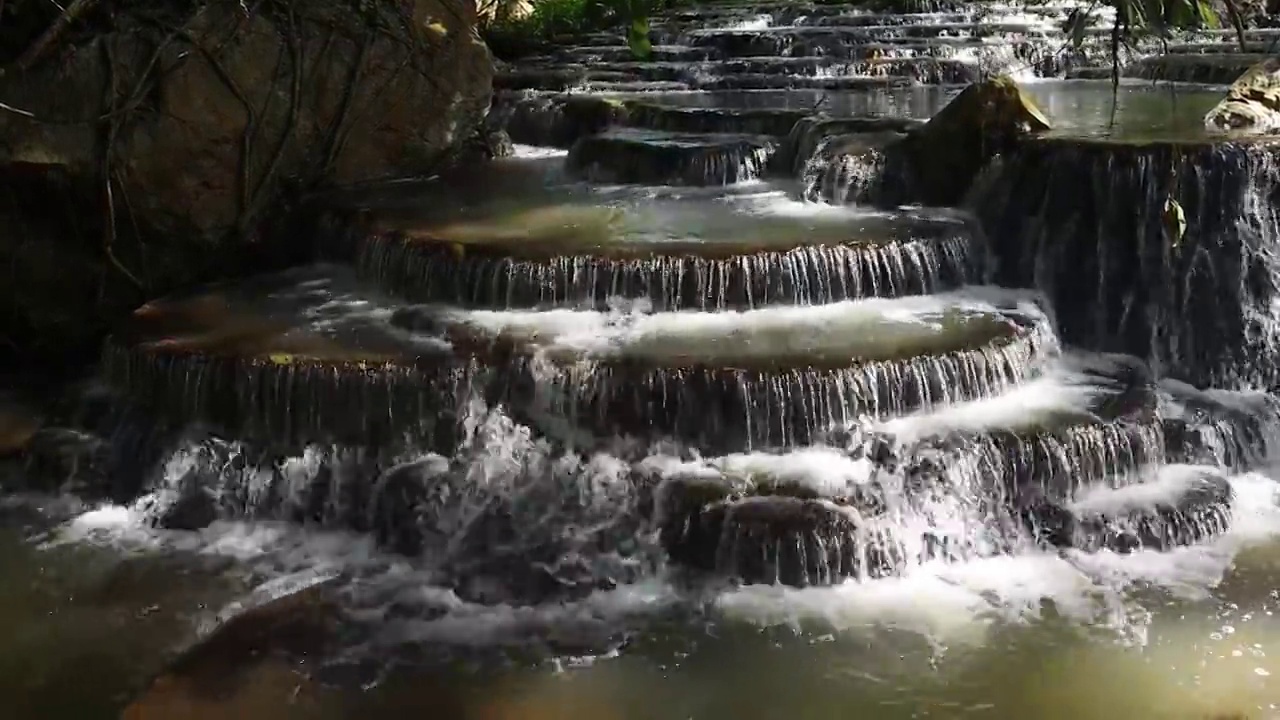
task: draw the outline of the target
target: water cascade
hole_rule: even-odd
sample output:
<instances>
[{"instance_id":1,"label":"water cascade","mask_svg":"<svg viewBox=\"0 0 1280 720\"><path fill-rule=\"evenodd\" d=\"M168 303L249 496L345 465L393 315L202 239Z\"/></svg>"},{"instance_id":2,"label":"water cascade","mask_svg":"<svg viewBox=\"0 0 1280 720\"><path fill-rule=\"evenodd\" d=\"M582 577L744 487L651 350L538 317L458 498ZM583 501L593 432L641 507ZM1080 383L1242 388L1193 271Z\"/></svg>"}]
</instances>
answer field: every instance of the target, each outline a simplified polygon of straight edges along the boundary
<instances>
[{"instance_id":1,"label":"water cascade","mask_svg":"<svg viewBox=\"0 0 1280 720\"><path fill-rule=\"evenodd\" d=\"M378 565L391 589L362 576L345 598L366 598L358 616L398 624L415 613L462 622L478 606L542 619L545 608L597 608L603 594L658 581L680 598L764 585L775 595L735 595L742 602L787 601L866 587L901 588L950 569L1058 560L1087 577L1089 600L1129 607L1105 573L1124 556L1171 563L1200 547L1218 553L1244 517L1241 475L1270 463L1280 427L1277 366L1275 165L1270 141L1183 140L1175 118L1217 93L1122 85L1115 127L1098 108L1112 96L1105 81L985 82L1013 104L987 103L977 115L943 111L969 81L1013 73L1027 79L1087 70L1106 34L1092 28L1080 51L1056 52L1070 4L976 11L966 3L930 2L907 14L834 4L717 4L669 13L654 22L654 59L633 63L616 35L588 36L504 72L493 115L522 146L486 167L388 189L386 197L339 196L324 239L326 263L195 291L144 305L106 344L101 374L119 404L151 418L127 450L79 452L137 480L102 493L164 532L203 532L222 523L275 522L365 534L393 558ZM58 443L36 438L29 475L64 471ZM1041 107L1053 129L1003 111L1028 98ZM1171 202L1186 212L1185 233L1169 229ZM397 624L391 644L419 637ZM961 129L944 137L930 116Z\"/></svg>"}]
</instances>

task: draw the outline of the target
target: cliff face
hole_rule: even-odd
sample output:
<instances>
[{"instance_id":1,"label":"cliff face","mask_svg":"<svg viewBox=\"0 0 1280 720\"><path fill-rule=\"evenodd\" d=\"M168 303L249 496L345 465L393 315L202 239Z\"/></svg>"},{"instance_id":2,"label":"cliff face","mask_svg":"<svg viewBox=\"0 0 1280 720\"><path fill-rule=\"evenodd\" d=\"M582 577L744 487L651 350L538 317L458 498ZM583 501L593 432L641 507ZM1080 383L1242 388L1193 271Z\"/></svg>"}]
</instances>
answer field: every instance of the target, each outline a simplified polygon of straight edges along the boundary
<instances>
[{"instance_id":1,"label":"cliff face","mask_svg":"<svg viewBox=\"0 0 1280 720\"><path fill-rule=\"evenodd\" d=\"M472 0L408 0L373 4L356 0L270 0L246 5L236 0L210 0L191 9L165 3L114 8L77 22L94 28L56 44L26 71L11 66L0 79L0 101L23 112L0 112L0 195L0 266L11 280L0 284L0 351L37 355L93 345L110 321L145 297L223 272L242 272L271 254L302 255L305 249L279 247L282 198L313 188L428 172L473 136L487 112L492 88L492 58L476 31Z\"/></svg>"}]
</instances>

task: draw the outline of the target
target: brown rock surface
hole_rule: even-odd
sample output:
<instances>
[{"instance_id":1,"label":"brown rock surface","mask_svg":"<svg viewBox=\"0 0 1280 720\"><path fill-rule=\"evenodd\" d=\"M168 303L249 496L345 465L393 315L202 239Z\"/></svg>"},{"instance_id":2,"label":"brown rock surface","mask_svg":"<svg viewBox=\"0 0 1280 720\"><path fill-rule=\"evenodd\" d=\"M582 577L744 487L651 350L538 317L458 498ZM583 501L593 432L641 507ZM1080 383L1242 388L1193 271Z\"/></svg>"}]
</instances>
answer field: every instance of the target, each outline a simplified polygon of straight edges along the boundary
<instances>
[{"instance_id":1,"label":"brown rock surface","mask_svg":"<svg viewBox=\"0 0 1280 720\"><path fill-rule=\"evenodd\" d=\"M275 239L288 209L281 199L321 186L343 185L428 172L459 150L481 125L491 97L492 60L474 28L475 10L471 0L412 0L373 4L356 0L271 0L246 6L237 0L207 0L193 4L137 3L90 22L91 30L55 47L27 72L10 67L0 78L0 102L34 115L0 112L0 182L38 196L38 204L13 198L0 204L8 228L26 227L0 237L0 264L23 279L0 291L0 342L24 350L37 342L64 350L96 339L109 321L145 298L215 275L237 273L275 257L304 258L309 248L264 248L263 237Z\"/></svg>"},{"instance_id":2,"label":"brown rock surface","mask_svg":"<svg viewBox=\"0 0 1280 720\"><path fill-rule=\"evenodd\" d=\"M122 712L121 720L168 720L179 717L188 720L239 718L246 720L326 717L326 689L310 677L308 660L317 659L332 643L339 613L330 582L322 582L250 608L229 619L179 657L151 685Z\"/></svg>"}]
</instances>

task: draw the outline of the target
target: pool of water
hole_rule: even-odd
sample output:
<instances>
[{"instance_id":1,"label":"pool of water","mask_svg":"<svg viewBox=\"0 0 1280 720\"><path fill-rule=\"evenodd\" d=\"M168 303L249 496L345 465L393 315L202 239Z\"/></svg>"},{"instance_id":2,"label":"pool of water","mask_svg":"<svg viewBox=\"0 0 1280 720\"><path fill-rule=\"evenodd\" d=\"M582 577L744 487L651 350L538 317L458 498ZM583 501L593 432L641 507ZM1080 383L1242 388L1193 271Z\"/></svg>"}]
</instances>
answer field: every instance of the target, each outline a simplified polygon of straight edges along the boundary
<instances>
[{"instance_id":1,"label":"pool of water","mask_svg":"<svg viewBox=\"0 0 1280 720\"><path fill-rule=\"evenodd\" d=\"M386 642L410 652L358 681L302 682L281 667L254 659L249 680L191 690L186 699L211 718L389 718L449 708L451 718L692 719L704 720L799 717L1148 718L1155 720L1218 720L1280 716L1280 520L1270 480L1244 475L1234 480L1241 498L1235 530L1215 543L1165 554L1033 555L922 569L902 579L824 589L750 588L688 598L660 578L564 606L524 610L458 605L448 618L406 617L386 625ZM426 592L430 586L401 561L380 556L360 539L268 524L222 524L196 537L139 529L123 511L99 511L34 543L10 513L0 539L6 560L0 568L0 611L8 717L56 720L111 716L246 587L256 582L301 572L345 570L367 583L394 582ZM532 640L562 648L551 660L521 661L513 649ZM386 660L376 643L362 651Z\"/></svg>"}]
</instances>

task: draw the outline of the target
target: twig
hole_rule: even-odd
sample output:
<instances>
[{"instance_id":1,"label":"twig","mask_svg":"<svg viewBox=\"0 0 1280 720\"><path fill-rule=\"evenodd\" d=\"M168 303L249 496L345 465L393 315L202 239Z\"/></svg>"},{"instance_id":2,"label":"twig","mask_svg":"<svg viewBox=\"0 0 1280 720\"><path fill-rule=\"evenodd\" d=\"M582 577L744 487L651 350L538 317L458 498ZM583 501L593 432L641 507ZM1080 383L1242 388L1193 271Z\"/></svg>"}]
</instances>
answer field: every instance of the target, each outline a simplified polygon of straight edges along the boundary
<instances>
[{"instance_id":1,"label":"twig","mask_svg":"<svg viewBox=\"0 0 1280 720\"><path fill-rule=\"evenodd\" d=\"M199 42L186 30L180 30L183 39L202 54L215 72L231 92L241 103L245 109L247 117L245 128L242 134L240 172L241 195L240 202L240 214L245 213L250 205L249 175L251 166L253 138L257 125L257 117L253 105L230 73L217 56Z\"/></svg>"},{"instance_id":2,"label":"twig","mask_svg":"<svg viewBox=\"0 0 1280 720\"><path fill-rule=\"evenodd\" d=\"M292 68L292 76L288 122L282 132L274 153L253 196L252 203L241 219L241 232L245 231L250 223L255 219L260 207L269 197L271 184L290 141L295 135L300 112L305 52L293 4L291 1L288 10L289 25L287 29Z\"/></svg>"},{"instance_id":3,"label":"twig","mask_svg":"<svg viewBox=\"0 0 1280 720\"><path fill-rule=\"evenodd\" d=\"M38 37L16 61L16 66L20 69L25 71L34 65L44 54L51 45L60 38L72 22L89 10L98 0L74 0L51 24L42 35Z\"/></svg>"},{"instance_id":4,"label":"twig","mask_svg":"<svg viewBox=\"0 0 1280 720\"><path fill-rule=\"evenodd\" d=\"M114 200L112 158L119 122L113 119L108 126L105 146L103 152L102 169L105 187L104 198L107 216L103 236L103 250L107 258L115 268L137 286L139 290L145 290L144 284L122 264L114 252L114 243L117 238L115 205ZM109 99L109 109L114 112L117 98L117 73L115 59L110 42L104 42L102 47L107 63L109 81L107 91Z\"/></svg>"},{"instance_id":5,"label":"twig","mask_svg":"<svg viewBox=\"0 0 1280 720\"><path fill-rule=\"evenodd\" d=\"M1235 29L1241 52L1243 53L1247 52L1247 46L1245 34L1245 29L1243 17L1238 8L1234 0L1223 0L1234 29Z\"/></svg>"},{"instance_id":6,"label":"twig","mask_svg":"<svg viewBox=\"0 0 1280 720\"><path fill-rule=\"evenodd\" d=\"M325 156L325 161L321 168L321 175L327 173L334 163L341 148L346 143L340 139L344 136L344 127L347 123L350 114L356 87L360 81L364 64L369 48L373 41L371 37L366 36L361 45L345 90L339 115L334 124Z\"/></svg>"}]
</instances>

